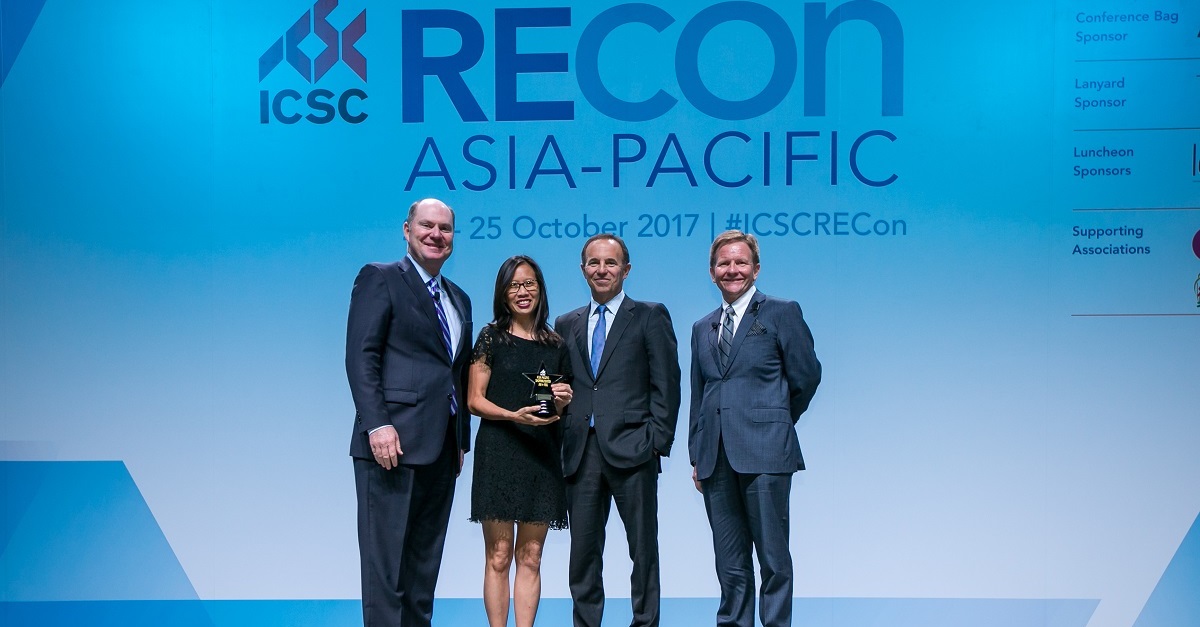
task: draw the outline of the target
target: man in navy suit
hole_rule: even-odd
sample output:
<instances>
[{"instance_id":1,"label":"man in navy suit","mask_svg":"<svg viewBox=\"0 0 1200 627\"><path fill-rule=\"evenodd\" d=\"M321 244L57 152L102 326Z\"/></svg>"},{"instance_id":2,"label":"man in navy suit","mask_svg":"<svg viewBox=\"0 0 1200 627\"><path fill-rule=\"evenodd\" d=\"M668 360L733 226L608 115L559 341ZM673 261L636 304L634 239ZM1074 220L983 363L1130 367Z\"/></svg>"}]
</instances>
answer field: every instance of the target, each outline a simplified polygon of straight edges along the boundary
<instances>
[{"instance_id":1,"label":"man in navy suit","mask_svg":"<svg viewBox=\"0 0 1200 627\"><path fill-rule=\"evenodd\" d=\"M735 230L719 234L710 249L710 275L723 297L722 307L693 324L689 450L696 488L701 491L712 531L717 574L722 594L715 624L722 626L752 627L754 623L754 580L751 550L757 554L761 572L760 616L763 627L782 627L791 624L793 572L789 543L789 503L792 474L805 468L794 425L808 406L821 379L821 366L815 355L812 335L796 302L769 297L754 287L761 266L757 238Z\"/></svg>"},{"instance_id":2,"label":"man in navy suit","mask_svg":"<svg viewBox=\"0 0 1200 627\"><path fill-rule=\"evenodd\" d=\"M452 210L438 199L424 199L411 205L403 229L409 254L399 262L368 264L361 269L353 286L348 319L346 369L356 412L350 449L353 460L357 494L364 625L368 627L425 627L431 624L434 595L457 476L469 446L470 424L464 397L471 341L471 303L465 292L439 273L453 250L454 218Z\"/></svg>"},{"instance_id":3,"label":"man in navy suit","mask_svg":"<svg viewBox=\"0 0 1200 627\"><path fill-rule=\"evenodd\" d=\"M622 289L631 267L628 250L622 239L612 234L598 234L584 243L580 265L593 297L589 304L558 317L554 326L567 344L574 375L574 396L563 420L563 460L571 538L569 577L575 627L600 627L604 602L602 567L606 526L613 501L624 525L633 567L630 580L634 627L650 627L659 625L660 593L657 511L657 482L661 458L670 454L681 400L677 344L670 315L664 305L630 299Z\"/></svg>"}]
</instances>

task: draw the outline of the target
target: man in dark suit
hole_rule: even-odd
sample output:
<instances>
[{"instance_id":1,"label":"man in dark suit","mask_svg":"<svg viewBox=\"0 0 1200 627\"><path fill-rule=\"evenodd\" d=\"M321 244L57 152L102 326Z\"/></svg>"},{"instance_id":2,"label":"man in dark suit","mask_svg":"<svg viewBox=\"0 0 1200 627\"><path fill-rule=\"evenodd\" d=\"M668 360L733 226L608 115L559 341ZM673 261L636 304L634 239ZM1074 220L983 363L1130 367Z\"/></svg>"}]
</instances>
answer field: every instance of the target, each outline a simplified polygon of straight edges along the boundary
<instances>
[{"instance_id":1,"label":"man in dark suit","mask_svg":"<svg viewBox=\"0 0 1200 627\"><path fill-rule=\"evenodd\" d=\"M580 265L591 291L592 303L558 317L554 326L568 346L574 375L574 396L564 418L563 460L571 538L569 580L573 601L573 619L575 627L600 627L604 602L602 567L606 524L614 501L625 528L633 569L630 577L634 627L659 625L660 585L657 533L657 481L661 458L670 454L680 406L680 375L675 334L670 316L664 305L633 300L623 293L623 282L631 269L627 245L617 235L601 234L590 238L583 247Z\"/></svg>"},{"instance_id":2,"label":"man in dark suit","mask_svg":"<svg viewBox=\"0 0 1200 627\"><path fill-rule=\"evenodd\" d=\"M453 250L454 218L452 210L438 199L425 199L412 204L403 228L409 254L399 262L367 264L358 274L352 292L348 320L346 363L348 379L356 411L350 448L356 480L364 623L367 627L411 627L431 625L434 595L457 476L469 446L470 424L464 397L471 341L471 303L466 293L439 273Z\"/></svg>"},{"instance_id":3,"label":"man in dark suit","mask_svg":"<svg viewBox=\"0 0 1200 627\"><path fill-rule=\"evenodd\" d=\"M792 474L804 468L794 424L808 407L821 378L821 366L815 355L812 335L797 303L767 296L754 287L760 266L757 238L736 230L719 234L710 250L710 275L724 297L722 307L693 324L689 450L696 488L701 491L712 532L721 599L715 624L745 627L754 625L754 580L751 550L757 554L763 578L760 591L761 623L766 627L791 625L793 573L789 542L789 502Z\"/></svg>"}]
</instances>

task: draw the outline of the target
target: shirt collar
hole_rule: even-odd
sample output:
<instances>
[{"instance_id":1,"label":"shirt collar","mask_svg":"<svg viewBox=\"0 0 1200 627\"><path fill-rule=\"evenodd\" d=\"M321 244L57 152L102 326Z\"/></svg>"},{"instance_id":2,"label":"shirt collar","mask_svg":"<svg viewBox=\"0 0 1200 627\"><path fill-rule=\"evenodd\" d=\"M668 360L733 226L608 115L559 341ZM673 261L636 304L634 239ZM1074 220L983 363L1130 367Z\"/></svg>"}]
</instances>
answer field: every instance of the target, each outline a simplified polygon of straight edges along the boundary
<instances>
[{"instance_id":1,"label":"shirt collar","mask_svg":"<svg viewBox=\"0 0 1200 627\"><path fill-rule=\"evenodd\" d=\"M722 303L722 309L725 310L728 306L732 305L737 316L740 320L743 316L757 290L756 286L752 286L746 292L732 303Z\"/></svg>"},{"instance_id":2,"label":"shirt collar","mask_svg":"<svg viewBox=\"0 0 1200 627\"><path fill-rule=\"evenodd\" d=\"M431 279L438 279L439 288L443 287L440 279L440 275L436 276L437 277L431 275L418 263L412 258L411 254L405 256L406 257L422 278L422 283L427 285Z\"/></svg>"},{"instance_id":3,"label":"shirt collar","mask_svg":"<svg viewBox=\"0 0 1200 627\"><path fill-rule=\"evenodd\" d=\"M608 313L615 313L621 306L626 296L623 290L606 303L598 303L593 298L590 302L589 309L589 317L595 315L596 309L602 304L606 307Z\"/></svg>"}]
</instances>

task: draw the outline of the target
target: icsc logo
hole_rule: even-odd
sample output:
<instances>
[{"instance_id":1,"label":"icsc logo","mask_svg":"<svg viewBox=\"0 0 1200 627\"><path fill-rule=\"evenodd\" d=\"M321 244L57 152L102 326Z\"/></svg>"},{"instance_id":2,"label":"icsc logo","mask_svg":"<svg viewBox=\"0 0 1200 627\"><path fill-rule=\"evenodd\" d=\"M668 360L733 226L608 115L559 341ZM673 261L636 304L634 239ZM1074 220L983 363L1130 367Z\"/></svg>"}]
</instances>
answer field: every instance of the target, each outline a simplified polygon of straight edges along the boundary
<instances>
[{"instance_id":1,"label":"icsc logo","mask_svg":"<svg viewBox=\"0 0 1200 627\"><path fill-rule=\"evenodd\" d=\"M351 88L338 93L326 88L313 88L340 61L365 83L367 79L367 60L354 46L366 32L366 10L361 12L340 31L328 22L328 17L338 6L338 0L317 0L311 9L303 13L259 58L259 83L282 66L290 67L308 83L304 93L295 89L283 89L273 93L269 90L260 90L260 123L265 124L275 121L285 124L294 124L304 120L317 124L326 124L339 118L347 123L356 124L363 122L368 116L361 106L368 96L363 89ZM316 57L311 57L304 50L312 51Z\"/></svg>"}]
</instances>

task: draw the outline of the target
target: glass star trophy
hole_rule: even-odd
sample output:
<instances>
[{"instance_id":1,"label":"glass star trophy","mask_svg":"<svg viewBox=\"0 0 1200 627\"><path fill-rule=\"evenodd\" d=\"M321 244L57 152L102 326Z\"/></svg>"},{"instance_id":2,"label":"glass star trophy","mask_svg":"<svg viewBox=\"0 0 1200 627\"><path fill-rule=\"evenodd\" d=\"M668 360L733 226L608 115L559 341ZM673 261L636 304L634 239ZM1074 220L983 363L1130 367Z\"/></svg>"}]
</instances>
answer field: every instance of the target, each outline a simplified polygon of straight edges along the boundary
<instances>
[{"instance_id":1,"label":"glass star trophy","mask_svg":"<svg viewBox=\"0 0 1200 627\"><path fill-rule=\"evenodd\" d=\"M543 361L536 373L521 373L534 384L530 396L539 406L539 410L533 414L541 418L548 418L558 415L556 407L553 401L554 395L551 389L551 385L561 380L564 375L548 374Z\"/></svg>"}]
</instances>

